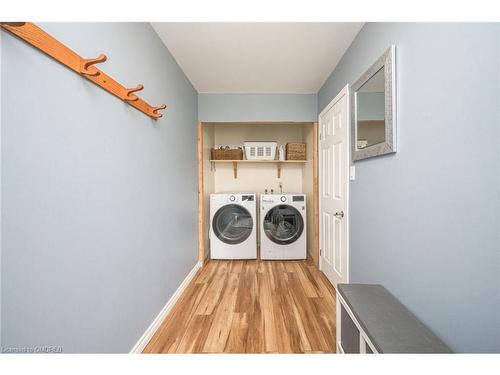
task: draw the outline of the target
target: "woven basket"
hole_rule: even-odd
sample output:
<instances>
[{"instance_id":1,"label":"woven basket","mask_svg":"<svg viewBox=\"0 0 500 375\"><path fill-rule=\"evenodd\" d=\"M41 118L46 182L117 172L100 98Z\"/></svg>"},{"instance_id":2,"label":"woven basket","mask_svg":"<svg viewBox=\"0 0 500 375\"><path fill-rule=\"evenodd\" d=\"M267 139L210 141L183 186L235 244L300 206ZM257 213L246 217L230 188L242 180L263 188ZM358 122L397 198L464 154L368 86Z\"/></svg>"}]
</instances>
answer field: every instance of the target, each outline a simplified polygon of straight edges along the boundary
<instances>
[{"instance_id":1,"label":"woven basket","mask_svg":"<svg viewBox=\"0 0 500 375\"><path fill-rule=\"evenodd\" d=\"M235 149L218 149L212 148L211 153L211 159L214 160L243 160L243 150L239 148Z\"/></svg>"},{"instance_id":2,"label":"woven basket","mask_svg":"<svg viewBox=\"0 0 500 375\"><path fill-rule=\"evenodd\" d=\"M306 144L304 143L287 143L286 146L286 160L306 160Z\"/></svg>"}]
</instances>

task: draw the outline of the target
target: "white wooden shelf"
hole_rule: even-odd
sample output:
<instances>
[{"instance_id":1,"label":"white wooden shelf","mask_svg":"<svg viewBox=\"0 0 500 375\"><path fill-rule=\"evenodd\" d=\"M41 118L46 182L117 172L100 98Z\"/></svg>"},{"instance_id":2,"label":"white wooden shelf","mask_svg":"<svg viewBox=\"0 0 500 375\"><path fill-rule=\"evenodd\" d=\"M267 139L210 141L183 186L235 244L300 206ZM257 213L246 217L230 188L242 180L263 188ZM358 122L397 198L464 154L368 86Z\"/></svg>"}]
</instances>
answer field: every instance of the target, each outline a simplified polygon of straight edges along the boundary
<instances>
[{"instance_id":1,"label":"white wooden shelf","mask_svg":"<svg viewBox=\"0 0 500 375\"><path fill-rule=\"evenodd\" d=\"M234 178L237 178L238 163L272 163L276 164L277 168L277 177L280 178L281 176L281 164L289 164L306 163L308 160L215 160L213 159L209 161L212 163L233 163L233 168Z\"/></svg>"}]
</instances>

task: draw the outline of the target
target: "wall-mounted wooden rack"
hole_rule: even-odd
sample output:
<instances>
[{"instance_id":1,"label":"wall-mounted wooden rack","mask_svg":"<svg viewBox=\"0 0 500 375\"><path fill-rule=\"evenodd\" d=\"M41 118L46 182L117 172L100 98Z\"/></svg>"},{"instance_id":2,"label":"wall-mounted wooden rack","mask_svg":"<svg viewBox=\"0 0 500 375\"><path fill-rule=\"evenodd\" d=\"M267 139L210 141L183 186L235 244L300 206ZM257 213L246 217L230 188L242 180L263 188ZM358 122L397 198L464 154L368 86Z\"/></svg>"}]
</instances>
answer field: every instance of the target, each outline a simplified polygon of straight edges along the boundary
<instances>
[{"instance_id":1,"label":"wall-mounted wooden rack","mask_svg":"<svg viewBox=\"0 0 500 375\"><path fill-rule=\"evenodd\" d=\"M238 163L275 163L277 168L277 178L281 178L281 172L282 164L306 163L306 160L281 160L283 161L277 160L210 160L211 163L233 163L233 170L234 178L236 179L238 175Z\"/></svg>"},{"instance_id":2,"label":"wall-mounted wooden rack","mask_svg":"<svg viewBox=\"0 0 500 375\"><path fill-rule=\"evenodd\" d=\"M107 57L102 54L95 58L86 59L81 57L56 39L34 24L29 22L0 22L1 27L22 39L64 65L112 94L155 120L163 116L158 112L166 108L165 104L156 107L152 106L133 93L141 90L145 87L140 84L132 88L127 88L122 85L93 65L106 61Z\"/></svg>"}]
</instances>

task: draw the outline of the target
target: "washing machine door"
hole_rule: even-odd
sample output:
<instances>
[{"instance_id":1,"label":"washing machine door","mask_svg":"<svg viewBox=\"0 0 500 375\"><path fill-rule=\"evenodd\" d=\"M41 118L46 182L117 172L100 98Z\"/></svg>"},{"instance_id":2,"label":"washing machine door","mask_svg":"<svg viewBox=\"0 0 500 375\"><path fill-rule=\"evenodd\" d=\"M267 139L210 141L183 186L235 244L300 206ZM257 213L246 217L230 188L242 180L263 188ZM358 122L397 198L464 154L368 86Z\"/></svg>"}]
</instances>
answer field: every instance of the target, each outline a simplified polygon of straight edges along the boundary
<instances>
[{"instance_id":1,"label":"washing machine door","mask_svg":"<svg viewBox=\"0 0 500 375\"><path fill-rule=\"evenodd\" d=\"M242 243L249 237L252 232L253 226L253 220L249 211L245 208L236 204L229 204L220 208L213 217L212 224L213 231L219 240L225 243L234 245Z\"/></svg>"},{"instance_id":2,"label":"washing machine door","mask_svg":"<svg viewBox=\"0 0 500 375\"><path fill-rule=\"evenodd\" d=\"M263 225L264 231L268 238L275 243L285 245L295 242L301 235L304 229L304 221L300 212L295 207L288 205L278 205L268 211L264 218Z\"/></svg>"}]
</instances>

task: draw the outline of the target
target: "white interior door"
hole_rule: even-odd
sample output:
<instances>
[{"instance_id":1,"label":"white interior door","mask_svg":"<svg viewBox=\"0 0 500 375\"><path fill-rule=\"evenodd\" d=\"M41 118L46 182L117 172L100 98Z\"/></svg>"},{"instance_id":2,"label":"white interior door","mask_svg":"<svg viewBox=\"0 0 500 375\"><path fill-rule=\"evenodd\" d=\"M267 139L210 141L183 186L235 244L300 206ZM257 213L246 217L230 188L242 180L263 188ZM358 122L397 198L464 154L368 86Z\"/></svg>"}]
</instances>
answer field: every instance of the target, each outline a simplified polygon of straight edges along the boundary
<instances>
[{"instance_id":1,"label":"white interior door","mask_svg":"<svg viewBox=\"0 0 500 375\"><path fill-rule=\"evenodd\" d=\"M340 283L348 283L348 234L347 201L348 195L349 141L348 137L349 111L348 89L347 85L328 106L322 112L319 117L319 226L320 248L320 268L335 287Z\"/></svg>"}]
</instances>

